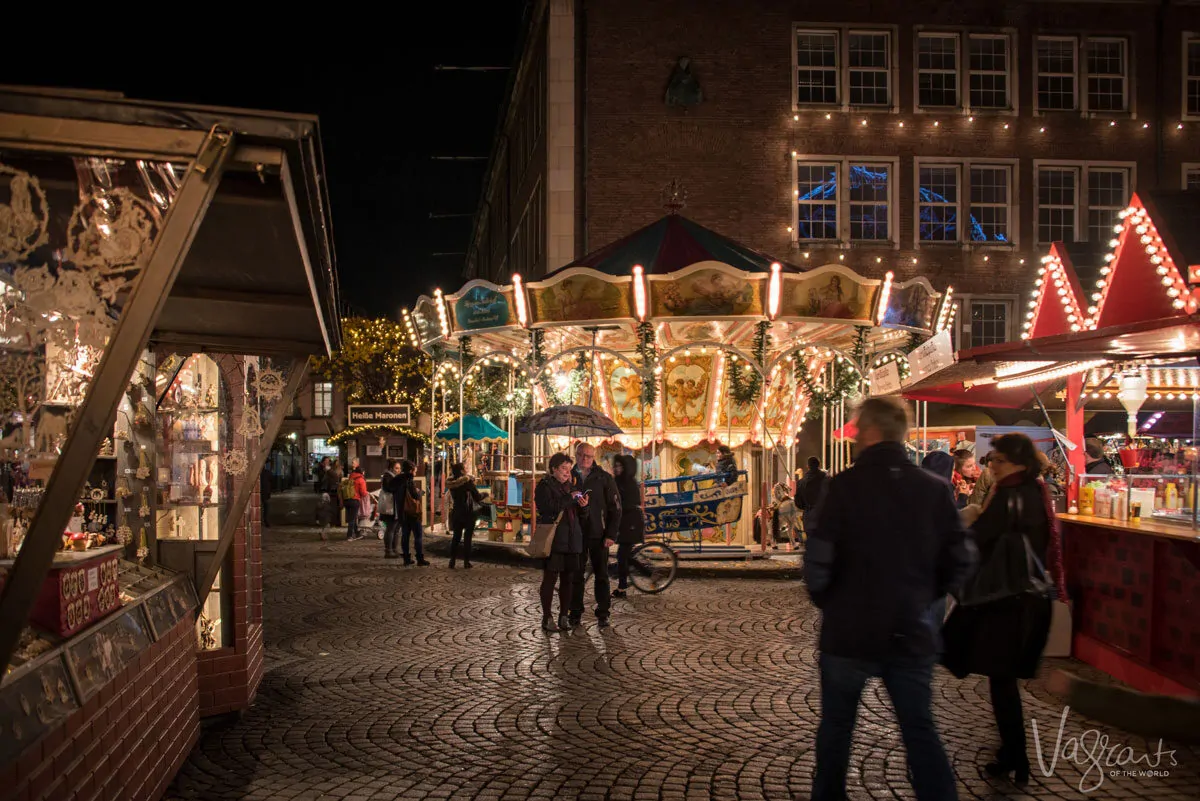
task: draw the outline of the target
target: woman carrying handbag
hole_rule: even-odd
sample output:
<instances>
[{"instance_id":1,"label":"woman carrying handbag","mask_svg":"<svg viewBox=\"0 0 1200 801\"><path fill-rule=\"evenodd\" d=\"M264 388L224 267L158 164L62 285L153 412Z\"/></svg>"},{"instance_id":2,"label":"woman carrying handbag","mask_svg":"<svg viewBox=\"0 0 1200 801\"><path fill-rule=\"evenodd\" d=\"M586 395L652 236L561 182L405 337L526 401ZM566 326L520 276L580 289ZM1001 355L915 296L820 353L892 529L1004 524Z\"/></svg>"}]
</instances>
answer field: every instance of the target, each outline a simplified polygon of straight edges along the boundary
<instances>
[{"instance_id":1,"label":"woman carrying handbag","mask_svg":"<svg viewBox=\"0 0 1200 801\"><path fill-rule=\"evenodd\" d=\"M996 760L984 766L989 775L1003 778L1011 773L1017 785L1028 782L1030 772L1019 680L1036 676L1048 637L1054 598L1065 599L1060 536L1048 489L1040 477L1049 463L1024 434L1007 434L993 440L990 466L996 483L971 531L980 554L979 571L966 583L943 629L944 647L943 664L959 679L973 673L989 677L991 701L1001 743Z\"/></svg>"},{"instance_id":2,"label":"woman carrying handbag","mask_svg":"<svg viewBox=\"0 0 1200 801\"><path fill-rule=\"evenodd\" d=\"M542 629L549 632L570 629L569 616L576 566L583 549L583 533L577 512L588 505L588 495L571 492L571 475L572 459L564 453L555 453L550 460L548 473L538 482L535 492L537 522L530 546L530 554L543 559L543 574L540 589L542 612ZM557 626L551 613L556 580L558 589L560 611Z\"/></svg>"}]
</instances>

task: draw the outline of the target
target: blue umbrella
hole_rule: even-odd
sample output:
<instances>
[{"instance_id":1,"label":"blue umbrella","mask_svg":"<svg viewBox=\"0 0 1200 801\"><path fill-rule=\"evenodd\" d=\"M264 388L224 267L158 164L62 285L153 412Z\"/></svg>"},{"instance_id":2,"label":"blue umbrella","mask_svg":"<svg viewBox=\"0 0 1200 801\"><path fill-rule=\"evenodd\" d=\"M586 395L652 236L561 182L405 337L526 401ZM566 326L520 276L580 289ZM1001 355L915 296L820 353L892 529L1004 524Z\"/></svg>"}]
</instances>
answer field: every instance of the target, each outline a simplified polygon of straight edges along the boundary
<instances>
[{"instance_id":1,"label":"blue umbrella","mask_svg":"<svg viewBox=\"0 0 1200 801\"><path fill-rule=\"evenodd\" d=\"M461 439L465 442L490 442L509 439L507 433L489 421L477 415L465 415L462 419L462 426ZM460 420L455 420L445 429L436 433L435 438L439 440L460 440Z\"/></svg>"}]
</instances>

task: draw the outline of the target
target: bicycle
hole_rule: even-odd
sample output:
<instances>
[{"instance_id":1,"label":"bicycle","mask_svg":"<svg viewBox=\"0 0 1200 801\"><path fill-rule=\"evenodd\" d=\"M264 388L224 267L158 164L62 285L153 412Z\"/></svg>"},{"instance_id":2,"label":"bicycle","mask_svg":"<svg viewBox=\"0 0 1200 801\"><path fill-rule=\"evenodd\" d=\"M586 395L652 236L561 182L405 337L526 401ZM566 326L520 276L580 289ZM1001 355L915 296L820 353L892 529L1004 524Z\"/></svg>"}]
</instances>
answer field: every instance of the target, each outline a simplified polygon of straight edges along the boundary
<instances>
[{"instance_id":1,"label":"bicycle","mask_svg":"<svg viewBox=\"0 0 1200 801\"><path fill-rule=\"evenodd\" d=\"M650 541L635 545L630 554L629 579L633 586L642 593L651 594L660 593L669 587L676 577L678 566L678 556L672 548L664 542ZM590 561L585 565L584 576L585 582L594 575ZM609 576L617 576L617 563L609 561Z\"/></svg>"}]
</instances>

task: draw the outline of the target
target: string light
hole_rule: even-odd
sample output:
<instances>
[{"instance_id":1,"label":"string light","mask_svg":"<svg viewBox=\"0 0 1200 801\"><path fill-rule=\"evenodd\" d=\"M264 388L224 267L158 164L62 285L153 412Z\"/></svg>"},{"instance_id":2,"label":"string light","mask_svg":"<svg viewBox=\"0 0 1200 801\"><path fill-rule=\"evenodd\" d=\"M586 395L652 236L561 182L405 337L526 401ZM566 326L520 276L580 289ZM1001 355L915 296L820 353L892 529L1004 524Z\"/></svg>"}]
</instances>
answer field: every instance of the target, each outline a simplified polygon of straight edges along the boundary
<instances>
[{"instance_id":1,"label":"string light","mask_svg":"<svg viewBox=\"0 0 1200 801\"><path fill-rule=\"evenodd\" d=\"M1105 256L1106 266L1101 268L1102 277L1097 283L1099 297L1092 296L1095 304L1088 309L1089 315L1087 326L1093 329L1097 327L1106 302L1112 282L1109 277L1117 264L1124 249L1136 243L1155 266L1166 296L1176 310L1186 310L1190 313L1196 311L1196 299L1188 294L1187 286L1165 245L1146 209L1139 204L1132 204L1120 212L1121 224L1114 226L1115 238L1108 243L1113 250Z\"/></svg>"},{"instance_id":2,"label":"string light","mask_svg":"<svg viewBox=\"0 0 1200 801\"><path fill-rule=\"evenodd\" d=\"M402 312L403 321L412 346L419 349L421 346L421 340L412 320L411 315L408 309L404 308Z\"/></svg>"},{"instance_id":3,"label":"string light","mask_svg":"<svg viewBox=\"0 0 1200 801\"><path fill-rule=\"evenodd\" d=\"M438 316L442 338L448 338L450 333L449 322L445 306L446 304L442 291L438 288L434 290L434 296L435 306Z\"/></svg>"},{"instance_id":4,"label":"string light","mask_svg":"<svg viewBox=\"0 0 1200 801\"><path fill-rule=\"evenodd\" d=\"M953 294L953 287L948 285L938 314L935 334L945 329L948 324L953 306L952 300Z\"/></svg>"},{"instance_id":5,"label":"string light","mask_svg":"<svg viewBox=\"0 0 1200 801\"><path fill-rule=\"evenodd\" d=\"M1038 290L1029 304L1030 310L1026 315L1021 339L1030 338L1042 311L1042 305L1045 301L1049 290L1053 288L1063 308L1064 314L1072 332L1080 332L1087 324L1087 320L1077 300L1061 258L1055 251L1041 259L1043 266L1038 270L1038 279L1034 282Z\"/></svg>"},{"instance_id":6,"label":"string light","mask_svg":"<svg viewBox=\"0 0 1200 801\"><path fill-rule=\"evenodd\" d=\"M1053 369L1025 374L996 382L997 389L1004 389L1020 387L1056 380L1074 374L1092 369L1106 364L1107 360L1094 360L1090 361L1069 363Z\"/></svg>"}]
</instances>

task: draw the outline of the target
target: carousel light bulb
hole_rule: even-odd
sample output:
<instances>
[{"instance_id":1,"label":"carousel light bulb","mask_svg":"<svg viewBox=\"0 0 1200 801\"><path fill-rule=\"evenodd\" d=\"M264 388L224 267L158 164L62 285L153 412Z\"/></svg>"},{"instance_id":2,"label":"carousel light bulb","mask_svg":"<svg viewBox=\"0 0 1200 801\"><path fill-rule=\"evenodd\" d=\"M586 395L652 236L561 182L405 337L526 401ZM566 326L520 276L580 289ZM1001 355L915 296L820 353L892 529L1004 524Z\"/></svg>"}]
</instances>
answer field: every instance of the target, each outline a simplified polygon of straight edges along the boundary
<instances>
[{"instance_id":1,"label":"carousel light bulb","mask_svg":"<svg viewBox=\"0 0 1200 801\"><path fill-rule=\"evenodd\" d=\"M780 263L775 262L770 265L770 271L768 301L768 317L773 320L778 315L781 297L782 281L781 272L782 268Z\"/></svg>"},{"instance_id":2,"label":"carousel light bulb","mask_svg":"<svg viewBox=\"0 0 1200 801\"><path fill-rule=\"evenodd\" d=\"M635 264L632 270L635 305L635 309L639 322L644 322L646 318L647 302L644 280L644 270L641 264Z\"/></svg>"}]
</instances>

